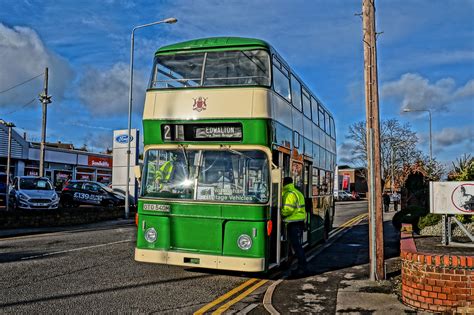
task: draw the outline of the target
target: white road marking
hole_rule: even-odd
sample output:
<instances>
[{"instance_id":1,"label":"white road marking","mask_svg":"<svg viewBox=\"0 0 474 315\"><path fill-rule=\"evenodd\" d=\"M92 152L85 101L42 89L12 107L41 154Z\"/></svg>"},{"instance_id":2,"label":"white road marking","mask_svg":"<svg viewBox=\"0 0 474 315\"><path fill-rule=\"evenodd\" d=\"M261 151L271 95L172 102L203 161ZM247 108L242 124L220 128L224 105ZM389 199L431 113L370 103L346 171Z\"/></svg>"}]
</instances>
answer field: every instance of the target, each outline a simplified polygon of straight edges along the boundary
<instances>
[{"instance_id":1,"label":"white road marking","mask_svg":"<svg viewBox=\"0 0 474 315\"><path fill-rule=\"evenodd\" d=\"M279 285L283 280L284 279L280 279L272 284L273 285L270 285L265 293L263 301L264 308L271 314L274 315L279 315L280 313L273 307L272 302L272 296L275 289L277 285Z\"/></svg>"},{"instance_id":2,"label":"white road marking","mask_svg":"<svg viewBox=\"0 0 474 315\"><path fill-rule=\"evenodd\" d=\"M252 304L251 304L246 307L237 313L237 315L245 315L247 314L257 307L258 307L259 304L258 303L254 303Z\"/></svg>"},{"instance_id":3,"label":"white road marking","mask_svg":"<svg viewBox=\"0 0 474 315\"><path fill-rule=\"evenodd\" d=\"M83 250L101 247L111 245L128 242L132 241L132 239L129 239L125 240L114 242L104 244L100 244L96 245L72 249L42 254L40 255L35 255L26 257L22 257L21 260L26 260L43 257L48 256L65 253Z\"/></svg>"},{"instance_id":4,"label":"white road marking","mask_svg":"<svg viewBox=\"0 0 474 315\"><path fill-rule=\"evenodd\" d=\"M333 244L337 240L341 237L351 229L365 219L366 219L365 215L359 215L346 222L351 222L351 224L343 228L336 229L332 235L330 234L328 241L323 245L321 245L310 251L311 255L307 257L307 261L311 260L325 249ZM265 293L263 303L264 307L270 314L275 315L281 314L273 307L272 302L272 297L275 289L285 278L277 281L267 288L267 290ZM323 307L320 311L325 309Z\"/></svg>"}]
</instances>

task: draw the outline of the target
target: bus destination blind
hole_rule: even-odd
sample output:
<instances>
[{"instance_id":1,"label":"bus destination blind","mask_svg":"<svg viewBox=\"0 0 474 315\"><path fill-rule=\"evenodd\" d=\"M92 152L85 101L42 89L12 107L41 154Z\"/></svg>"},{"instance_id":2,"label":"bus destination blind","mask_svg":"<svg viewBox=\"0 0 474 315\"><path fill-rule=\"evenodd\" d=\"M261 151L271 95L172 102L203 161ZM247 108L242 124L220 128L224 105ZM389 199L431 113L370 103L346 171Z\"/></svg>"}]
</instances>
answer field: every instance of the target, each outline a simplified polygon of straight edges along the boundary
<instances>
[{"instance_id":1,"label":"bus destination blind","mask_svg":"<svg viewBox=\"0 0 474 315\"><path fill-rule=\"evenodd\" d=\"M162 133L163 141L169 142L178 141L241 141L243 136L242 125L239 123L228 123L226 124L166 124L162 125Z\"/></svg>"}]
</instances>

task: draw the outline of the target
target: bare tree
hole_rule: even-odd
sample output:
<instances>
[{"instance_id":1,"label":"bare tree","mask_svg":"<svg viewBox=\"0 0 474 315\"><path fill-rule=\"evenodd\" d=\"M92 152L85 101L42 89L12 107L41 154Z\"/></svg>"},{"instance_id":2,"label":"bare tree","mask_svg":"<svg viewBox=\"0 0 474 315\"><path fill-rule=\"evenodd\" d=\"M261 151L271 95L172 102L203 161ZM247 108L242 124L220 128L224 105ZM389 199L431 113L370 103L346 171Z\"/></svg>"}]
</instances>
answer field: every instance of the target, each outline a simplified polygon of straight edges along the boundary
<instances>
[{"instance_id":1,"label":"bare tree","mask_svg":"<svg viewBox=\"0 0 474 315\"><path fill-rule=\"evenodd\" d=\"M388 119L381 122L381 149L382 179L385 181L390 178L393 172L395 180L405 164L411 164L419 160L424 160L424 156L416 147L418 140L415 132L411 130L410 123L402 124L396 119ZM353 158L353 163L358 166L366 167L367 163L366 134L366 126L365 121L360 121L349 126L349 132L347 137L352 143L352 147L351 154Z\"/></svg>"}]
</instances>

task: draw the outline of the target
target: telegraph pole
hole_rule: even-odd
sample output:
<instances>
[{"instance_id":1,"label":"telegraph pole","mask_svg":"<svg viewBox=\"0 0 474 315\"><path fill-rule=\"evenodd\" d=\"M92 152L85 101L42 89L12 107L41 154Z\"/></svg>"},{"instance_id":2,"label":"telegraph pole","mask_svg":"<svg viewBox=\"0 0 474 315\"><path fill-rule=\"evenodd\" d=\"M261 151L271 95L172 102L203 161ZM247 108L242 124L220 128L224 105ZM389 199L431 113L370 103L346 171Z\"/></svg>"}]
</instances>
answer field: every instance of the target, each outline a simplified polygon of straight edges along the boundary
<instances>
[{"instance_id":1,"label":"telegraph pole","mask_svg":"<svg viewBox=\"0 0 474 315\"><path fill-rule=\"evenodd\" d=\"M2 124L8 128L8 140L7 157L6 178L6 184L7 190L6 188L5 202L6 210L9 211L9 191L10 179L11 175L10 173L11 157L12 135L12 128L16 127L14 123L10 122L7 122L2 119L0 119L0 124Z\"/></svg>"},{"instance_id":2,"label":"telegraph pole","mask_svg":"<svg viewBox=\"0 0 474 315\"><path fill-rule=\"evenodd\" d=\"M381 168L380 145L380 132L379 109L377 68L376 36L375 23L375 0L363 0L362 8L363 22L364 67L366 106L367 152L368 163L369 201L369 219L370 277L371 280L381 280L385 278L384 263L383 229L382 192Z\"/></svg>"},{"instance_id":3,"label":"telegraph pole","mask_svg":"<svg viewBox=\"0 0 474 315\"><path fill-rule=\"evenodd\" d=\"M47 106L51 101L51 97L48 93L48 67L45 67L44 88L43 93L39 95L39 99L42 104L42 129L41 133L40 154L40 163L39 176L44 176L44 169L45 151L46 133L47 111Z\"/></svg>"}]
</instances>

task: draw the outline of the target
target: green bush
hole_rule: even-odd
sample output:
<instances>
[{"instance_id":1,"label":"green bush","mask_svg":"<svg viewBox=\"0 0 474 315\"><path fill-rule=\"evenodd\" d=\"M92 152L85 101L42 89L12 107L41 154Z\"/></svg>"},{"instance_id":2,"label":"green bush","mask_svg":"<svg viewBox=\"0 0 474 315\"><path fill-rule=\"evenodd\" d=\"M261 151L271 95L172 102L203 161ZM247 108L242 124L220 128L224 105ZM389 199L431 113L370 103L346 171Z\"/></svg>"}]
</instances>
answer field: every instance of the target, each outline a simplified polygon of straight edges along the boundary
<instances>
[{"instance_id":1,"label":"green bush","mask_svg":"<svg viewBox=\"0 0 474 315\"><path fill-rule=\"evenodd\" d=\"M461 223L466 224L473 222L472 219L473 216L471 215L456 215L456 217Z\"/></svg>"},{"instance_id":2,"label":"green bush","mask_svg":"<svg viewBox=\"0 0 474 315\"><path fill-rule=\"evenodd\" d=\"M392 220L392 225L399 230L401 229L402 223L406 223L411 224L415 230L417 230L419 218L424 216L428 214L428 210L419 206L411 205L413 206L409 206L405 209L400 211L395 214Z\"/></svg>"},{"instance_id":3,"label":"green bush","mask_svg":"<svg viewBox=\"0 0 474 315\"><path fill-rule=\"evenodd\" d=\"M429 213L429 214L426 215L419 218L418 224L418 228L421 230L426 227L436 225L442 219L442 215Z\"/></svg>"}]
</instances>

